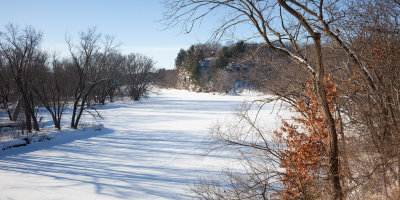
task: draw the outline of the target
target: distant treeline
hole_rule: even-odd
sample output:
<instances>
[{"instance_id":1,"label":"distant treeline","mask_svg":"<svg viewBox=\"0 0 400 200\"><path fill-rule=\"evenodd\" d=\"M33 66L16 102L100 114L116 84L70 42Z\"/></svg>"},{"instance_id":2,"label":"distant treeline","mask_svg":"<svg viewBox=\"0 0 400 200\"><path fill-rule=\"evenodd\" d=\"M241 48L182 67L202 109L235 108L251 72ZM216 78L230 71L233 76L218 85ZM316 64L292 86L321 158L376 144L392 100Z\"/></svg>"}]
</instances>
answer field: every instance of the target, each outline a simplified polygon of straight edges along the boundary
<instances>
[{"instance_id":1,"label":"distant treeline","mask_svg":"<svg viewBox=\"0 0 400 200\"><path fill-rule=\"evenodd\" d=\"M95 104L104 104L107 100L112 101L117 97L129 96L133 100L137 101L148 93L156 78L158 73L154 68L154 61L149 57L134 53L124 56L117 48L112 37L102 35L92 28L78 34L78 40L75 41L67 37L66 42L70 55L69 57L61 59L59 55L41 49L42 33L29 26L22 29L10 23L0 33L0 108L10 121L23 120L28 131L34 130L39 131L39 126L37 116L38 107L45 107L51 115L56 128L61 129L60 123L66 106L71 107L71 127L76 129L83 112L89 107Z\"/></svg>"}]
</instances>

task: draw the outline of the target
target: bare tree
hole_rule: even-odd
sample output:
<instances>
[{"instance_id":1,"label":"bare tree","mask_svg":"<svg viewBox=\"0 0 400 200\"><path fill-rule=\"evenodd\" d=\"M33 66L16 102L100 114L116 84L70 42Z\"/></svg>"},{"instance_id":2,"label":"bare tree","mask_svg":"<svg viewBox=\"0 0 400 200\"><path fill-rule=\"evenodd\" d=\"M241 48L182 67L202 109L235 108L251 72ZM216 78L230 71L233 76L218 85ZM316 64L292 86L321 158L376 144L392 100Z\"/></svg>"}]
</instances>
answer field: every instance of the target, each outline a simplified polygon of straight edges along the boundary
<instances>
[{"instance_id":1,"label":"bare tree","mask_svg":"<svg viewBox=\"0 0 400 200\"><path fill-rule=\"evenodd\" d=\"M376 149L381 161L374 162L376 167L371 170L367 170L366 177L371 177L376 169L392 175L383 175L385 189L396 182L390 181L385 177L396 177L400 187L400 156L398 149L398 136L400 132L398 118L399 98L398 73L397 66L398 58L399 10L399 2L394 0L388 0L378 1L374 0L356 1L326 0L273 0L269 1L247 0L219 0L215 1L177 0L166 1L167 10L166 17L168 25L182 23L186 31L190 32L194 25L213 12L225 13L225 20L216 31L213 37L217 39L235 28L247 28L254 31L246 39L258 38L264 41L264 46L287 57L296 65L292 66L306 73L313 86L313 91L322 111L329 134L329 159L330 181L334 199L342 199L344 191L341 185L355 180L352 176L345 181L341 181L339 162L339 154L338 133L344 131L353 134L355 129L358 134L357 138L370 138L365 144L367 149L369 144ZM326 74L333 75L338 83L349 84L342 88L343 92L342 97L337 114L330 111L326 101L326 95L322 84ZM343 115L347 121L338 127L334 123L334 115L339 116ZM362 181L350 187L353 191ZM342 140L346 139L343 133ZM348 144L344 142L342 146Z\"/></svg>"},{"instance_id":2,"label":"bare tree","mask_svg":"<svg viewBox=\"0 0 400 200\"><path fill-rule=\"evenodd\" d=\"M340 179L339 163L338 133L333 116L335 114L330 112L327 102L323 84L323 80L325 76L325 66L326 60L323 54L323 40L332 41L336 46L346 53L350 61L353 63L354 70L358 71L365 85L375 97L379 88L369 69L362 62L351 47L347 35L339 33L341 29L339 20L344 17L341 7L345 6L344 2L331 0L307 1L286 0L266 1L247 0L227 1L223 0L213 1L198 1L177 0L173 1L167 1L168 12L166 14L167 22L171 24L183 22L185 28L189 31L192 29L195 23L200 21L212 12L227 13L224 23L215 32L214 37L219 38L225 33L233 28L242 26L244 24L250 24L254 31L254 35L250 35L249 38L261 38L264 42L264 46L284 55L308 73L308 77L312 82L314 92L323 113L329 134L329 166L332 189L334 199L343 199L343 192ZM306 48L311 48L312 55L306 53L310 51Z\"/></svg>"},{"instance_id":3,"label":"bare tree","mask_svg":"<svg viewBox=\"0 0 400 200\"><path fill-rule=\"evenodd\" d=\"M84 32L80 32L80 42L76 45L73 44L70 38L66 39L72 59L72 63L74 68L75 78L73 81L75 81L74 86L75 85L73 97L73 108L71 122L71 127L76 129L78 127L79 121L86 106L89 96L97 85L107 79L102 76L102 71L105 67L102 61L106 59L113 50L114 47L112 41L107 39L102 45L101 42L101 35L97 33L95 28L91 28Z\"/></svg>"},{"instance_id":4,"label":"bare tree","mask_svg":"<svg viewBox=\"0 0 400 200\"><path fill-rule=\"evenodd\" d=\"M235 87L235 77L230 73L221 69L216 69L214 73L213 72L212 80L213 90L217 91L218 92L223 92L227 94Z\"/></svg>"},{"instance_id":5,"label":"bare tree","mask_svg":"<svg viewBox=\"0 0 400 200\"><path fill-rule=\"evenodd\" d=\"M127 86L128 93L131 98L136 101L140 100L140 98L144 96L149 92L150 88L154 82L154 64L153 60L143 55L139 54L129 54L126 58L126 63L125 67Z\"/></svg>"},{"instance_id":6,"label":"bare tree","mask_svg":"<svg viewBox=\"0 0 400 200\"><path fill-rule=\"evenodd\" d=\"M33 120L34 129L38 132L39 126L35 113L35 102L33 97L32 82L35 77L34 72L36 67L41 67L45 58L42 53L38 50L43 35L30 27L26 27L25 29L21 30L17 27L11 24L6 26L6 32L0 32L0 52L7 62L5 64L10 71L16 86L22 99L25 113L26 123L26 127L28 131L32 130L31 120Z\"/></svg>"},{"instance_id":7,"label":"bare tree","mask_svg":"<svg viewBox=\"0 0 400 200\"><path fill-rule=\"evenodd\" d=\"M68 92L68 87L69 77L62 62L60 62L55 54L53 54L51 62L51 68L44 69L41 73L37 72L37 75L41 77L34 85L34 90L36 94L39 98L43 105L48 111L50 113L54 123L56 129L61 129L61 121L64 110L67 105L70 98Z\"/></svg>"},{"instance_id":8,"label":"bare tree","mask_svg":"<svg viewBox=\"0 0 400 200\"><path fill-rule=\"evenodd\" d=\"M277 100L273 98L271 99L264 99L251 102L245 103L234 118L228 122L217 123L212 129L211 136L215 143L212 150L225 149L230 150L238 160L244 170L240 170L224 169L225 177L214 177L209 180L203 178L198 185L191 189L202 199L271 199L275 196L280 197L284 188L280 181L285 176L285 172L281 170L279 160L282 159L280 152L286 146L273 139L266 129L260 128L260 121L264 115L263 107L268 103ZM250 108L256 108L256 114L249 112Z\"/></svg>"},{"instance_id":9,"label":"bare tree","mask_svg":"<svg viewBox=\"0 0 400 200\"><path fill-rule=\"evenodd\" d=\"M92 96L94 96L95 102L102 104L104 104L108 96L111 103L114 99L115 93L116 91L121 85L123 81L124 63L125 59L124 56L119 53L112 53L105 59L101 60L102 64L100 64L104 66L102 73L105 80L103 81L95 88Z\"/></svg>"},{"instance_id":10,"label":"bare tree","mask_svg":"<svg viewBox=\"0 0 400 200\"><path fill-rule=\"evenodd\" d=\"M398 69L399 61L398 53L400 48L399 35L400 5L393 0L366 0L364 1L351 1L348 10L346 19L343 23L344 27L343 34L348 35L349 41L357 60L352 63L345 62L345 67L342 71L348 80L347 93L341 103L343 117L353 119L344 124L345 129L354 130L352 133L363 139L359 141L351 141L351 145L362 147L363 151L353 152L354 156L349 156L351 166L357 169L361 168L362 175L358 176L354 173L351 180L356 180L354 184L359 186L361 193L369 193L384 194L385 198L397 187L398 192L400 185L400 170L399 138L400 128L399 124L400 102L398 93L400 86L397 81L400 74ZM369 81L365 79L360 71L350 66L359 65L368 71L373 83L373 87L369 86ZM361 155L368 156L369 159L360 159ZM382 183L376 186L377 182Z\"/></svg>"},{"instance_id":11,"label":"bare tree","mask_svg":"<svg viewBox=\"0 0 400 200\"><path fill-rule=\"evenodd\" d=\"M3 109L5 109L10 120L12 120L12 112L10 108L10 101L12 97L12 80L10 80L10 75L7 70L6 66L4 64L3 58L0 54L0 107Z\"/></svg>"},{"instance_id":12,"label":"bare tree","mask_svg":"<svg viewBox=\"0 0 400 200\"><path fill-rule=\"evenodd\" d=\"M157 78L156 85L160 87L167 88L176 88L177 86L178 73L176 69L160 69L157 74Z\"/></svg>"}]
</instances>

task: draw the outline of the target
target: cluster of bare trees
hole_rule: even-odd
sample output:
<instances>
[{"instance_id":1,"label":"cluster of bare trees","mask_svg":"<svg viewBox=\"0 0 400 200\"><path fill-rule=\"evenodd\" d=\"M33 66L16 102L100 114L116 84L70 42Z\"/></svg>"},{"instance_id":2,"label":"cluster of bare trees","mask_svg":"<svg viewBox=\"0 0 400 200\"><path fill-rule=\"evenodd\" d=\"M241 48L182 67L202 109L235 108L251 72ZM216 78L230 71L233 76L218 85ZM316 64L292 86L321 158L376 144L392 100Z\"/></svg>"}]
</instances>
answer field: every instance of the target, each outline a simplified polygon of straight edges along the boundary
<instances>
[{"instance_id":1,"label":"cluster of bare trees","mask_svg":"<svg viewBox=\"0 0 400 200\"><path fill-rule=\"evenodd\" d=\"M71 127L76 129L84 111L93 104L104 104L108 97L111 102L117 96L130 96L133 100L137 100L146 95L154 81L155 74L153 61L148 57L138 54L122 55L118 50L113 38L108 36L103 36L91 28L84 32L79 33L79 39L75 42L69 37L65 38L71 57L62 59L55 54L48 53L40 48L42 34L31 27L21 29L12 24L5 26L5 31L0 33L0 100L1 104L0 108L5 110L10 121L24 119L27 131L39 131L39 121L36 113L40 107L44 107L51 115L56 128L60 129L62 116L67 107L72 108ZM24 116L19 116L20 112L24 112Z\"/></svg>"},{"instance_id":2,"label":"cluster of bare trees","mask_svg":"<svg viewBox=\"0 0 400 200\"><path fill-rule=\"evenodd\" d=\"M177 87L178 73L176 69L160 69L158 72L156 80L156 85L163 88L175 88Z\"/></svg>"},{"instance_id":3,"label":"cluster of bare trees","mask_svg":"<svg viewBox=\"0 0 400 200\"><path fill-rule=\"evenodd\" d=\"M303 123L291 125L287 123L281 128L286 134L280 135L280 141L273 141L273 134L259 128L247 111L243 112L235 126L219 126L213 132L214 139L237 149L246 169L246 172L230 172L225 183L205 182L195 189L200 198L207 199L320 199L324 198L337 199L398 199L400 190L400 136L399 59L400 46L399 39L400 2L396 0L366 0L360 1L342 0L172 0L166 2L167 9L166 16L168 24L182 23L188 32L195 24L212 13L226 13L224 20L213 36L218 39L225 33L241 29L252 30L244 40L256 38L263 41L263 46L284 57L272 60L268 56L264 60L259 55L253 58L262 65L271 64L277 67L272 68L279 77L274 81L264 79L265 72L260 67L260 76L254 78L258 83L292 106L303 119L296 118ZM324 153L313 156L299 155L291 151L289 144L281 141L291 142L301 129L304 138L310 138L314 135L326 133L326 138L316 141ZM307 159L318 159L318 166L307 166ZM311 143L311 138L301 142L296 138L297 144ZM320 122L320 126L315 128L312 118ZM334 99L327 94L339 94Z\"/></svg>"}]
</instances>

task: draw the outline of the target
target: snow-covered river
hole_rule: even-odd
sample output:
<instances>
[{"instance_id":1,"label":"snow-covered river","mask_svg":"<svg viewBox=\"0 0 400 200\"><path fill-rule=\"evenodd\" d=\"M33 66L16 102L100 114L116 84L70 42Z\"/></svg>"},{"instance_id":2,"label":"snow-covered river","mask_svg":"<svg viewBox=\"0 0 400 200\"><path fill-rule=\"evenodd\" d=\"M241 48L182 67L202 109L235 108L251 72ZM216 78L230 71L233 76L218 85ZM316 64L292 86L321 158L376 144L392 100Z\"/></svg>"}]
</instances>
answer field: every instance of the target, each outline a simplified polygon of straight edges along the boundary
<instances>
[{"instance_id":1,"label":"snow-covered river","mask_svg":"<svg viewBox=\"0 0 400 200\"><path fill-rule=\"evenodd\" d=\"M158 95L154 94L149 98L138 103L126 102L119 102L107 105L100 111L105 118L103 122L104 126L102 131L82 133L77 137L51 140L23 147L0 151L0 199L94 199L184 199L190 195L187 191L189 186L201 176L218 176L222 168L234 162L234 158L223 152L212 154L208 156L203 155L208 149L208 132L217 119L221 121L234 112L240 105L243 100L254 97L254 95L234 96L215 95L173 90L162 90ZM75 134L72 132L64 134Z\"/></svg>"}]
</instances>

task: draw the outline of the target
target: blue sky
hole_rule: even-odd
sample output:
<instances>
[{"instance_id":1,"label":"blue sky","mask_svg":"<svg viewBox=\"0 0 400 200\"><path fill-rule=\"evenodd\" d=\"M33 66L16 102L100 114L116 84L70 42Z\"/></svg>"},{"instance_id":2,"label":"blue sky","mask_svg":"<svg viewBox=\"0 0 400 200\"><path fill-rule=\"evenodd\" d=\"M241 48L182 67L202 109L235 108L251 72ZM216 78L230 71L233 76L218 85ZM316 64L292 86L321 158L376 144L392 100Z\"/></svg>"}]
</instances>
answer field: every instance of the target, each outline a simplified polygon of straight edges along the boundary
<instances>
[{"instance_id":1,"label":"blue sky","mask_svg":"<svg viewBox=\"0 0 400 200\"><path fill-rule=\"evenodd\" d=\"M204 23L189 34L182 33L179 26L167 30L161 31L164 27L162 23L158 22L162 17L162 12L163 6L160 0L0 0L1 5L0 12L0 30L4 30L4 26L9 23L13 23L22 28L29 25L43 32L43 39L42 48L52 51L56 51L61 54L66 55L65 33L68 33L73 39L78 37L78 32L86 30L90 27L96 27L99 32L110 35L115 36L117 42L121 44L120 48L123 53L135 52L144 54L152 58L157 62L156 68L174 68L174 60L180 48L186 49L192 44L207 41L211 34L213 29L217 23L209 22L210 24Z\"/></svg>"}]
</instances>

